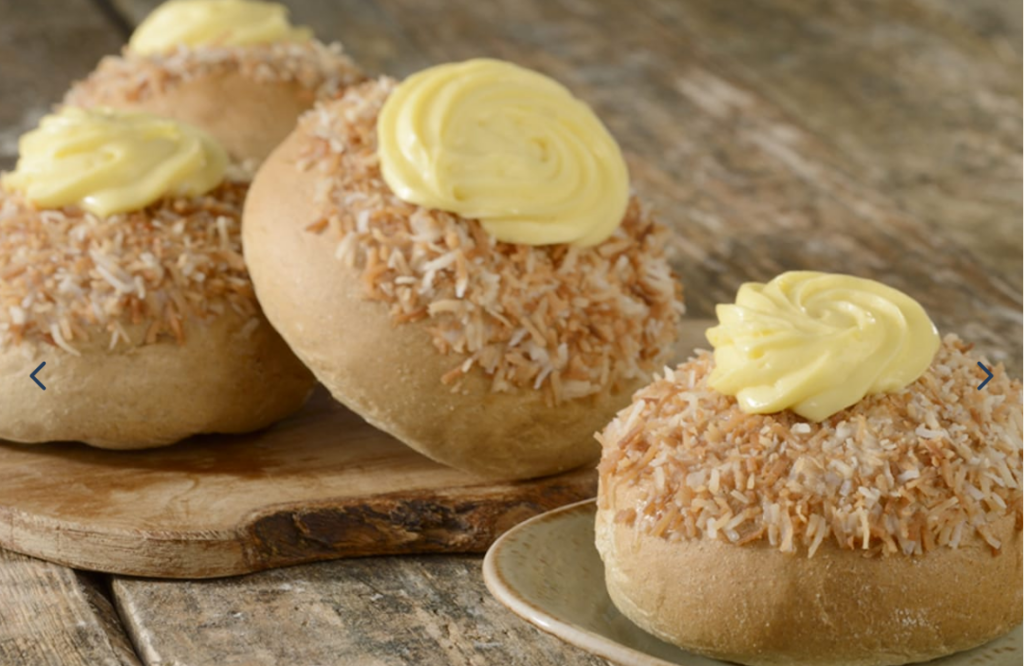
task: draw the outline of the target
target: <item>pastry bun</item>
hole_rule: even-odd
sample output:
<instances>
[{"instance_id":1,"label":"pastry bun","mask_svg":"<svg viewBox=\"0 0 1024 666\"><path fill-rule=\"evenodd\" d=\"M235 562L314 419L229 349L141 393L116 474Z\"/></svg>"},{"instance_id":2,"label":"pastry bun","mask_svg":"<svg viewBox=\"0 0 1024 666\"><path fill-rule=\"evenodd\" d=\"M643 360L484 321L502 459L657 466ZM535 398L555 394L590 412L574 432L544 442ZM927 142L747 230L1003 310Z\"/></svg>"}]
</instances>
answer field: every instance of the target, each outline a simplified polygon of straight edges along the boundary
<instances>
[{"instance_id":1,"label":"pastry bun","mask_svg":"<svg viewBox=\"0 0 1024 666\"><path fill-rule=\"evenodd\" d=\"M292 129L299 115L313 105L315 94L295 82L278 82L258 83L235 72L227 72L181 82L160 94L140 98L127 95L122 90L111 90L108 94L98 93L92 98L90 106L100 106L132 111L143 111L189 123L205 130L218 141L233 158L240 160L263 160Z\"/></svg>"},{"instance_id":2,"label":"pastry bun","mask_svg":"<svg viewBox=\"0 0 1024 666\"><path fill-rule=\"evenodd\" d=\"M623 492L597 511L596 543L605 565L607 590L617 608L642 629L664 640L707 656L754 666L826 665L879 666L924 661L977 646L999 636L1021 623L1021 534L1017 516L1006 516L993 526L993 533L1009 547L995 558L989 545L975 536L956 549L942 549L921 557L870 557L825 541L813 557L784 553L764 541L741 547L711 539L669 541L614 521L616 512L636 504Z\"/></svg>"},{"instance_id":3,"label":"pastry bun","mask_svg":"<svg viewBox=\"0 0 1024 666\"><path fill-rule=\"evenodd\" d=\"M633 405L621 411L600 436L603 446L595 530L609 594L616 607L639 627L686 650L751 666L813 665L890 666L926 660L982 645L1022 623L1021 387L999 365L985 395L976 391L976 360L958 338L947 336L930 366L919 379L897 393L871 395L822 422L807 422L791 411L751 415L740 410L734 398L717 393L706 384L715 361L705 352L636 393Z\"/></svg>"},{"instance_id":4,"label":"pastry bun","mask_svg":"<svg viewBox=\"0 0 1024 666\"><path fill-rule=\"evenodd\" d=\"M162 199L144 209L101 218L72 208L38 209L16 194L0 192L0 439L26 443L72 440L110 449L134 449L166 445L195 434L244 432L262 428L298 410L312 391L315 380L264 318L257 304L240 251L240 216L247 183L228 181L199 197ZM46 389L33 385L30 374L45 362L37 377Z\"/></svg>"},{"instance_id":5,"label":"pastry bun","mask_svg":"<svg viewBox=\"0 0 1024 666\"><path fill-rule=\"evenodd\" d=\"M190 123L205 130L221 144L233 159L261 161L294 129L297 118L320 98L336 95L346 86L362 79L362 74L341 51L311 41L307 44L277 44L243 47L182 47L167 56L139 56L127 49L123 55L105 57L94 72L74 85L65 97L64 104L87 107L108 107L145 112Z\"/></svg>"},{"instance_id":6,"label":"pastry bun","mask_svg":"<svg viewBox=\"0 0 1024 666\"><path fill-rule=\"evenodd\" d=\"M343 247L379 255L389 251L398 263L420 261L419 255L400 260L393 249L373 248L375 233L401 234L408 219L423 220L434 213L397 200L380 180L372 150L374 109L389 87L375 82L354 88L341 100L320 105L261 167L248 196L243 221L243 248L256 291L269 320L333 396L377 427L438 462L489 477L515 479L552 474L594 461L600 452L592 434L647 380L644 372L616 375L585 396L557 401L548 390L533 388L545 378L532 379L527 386L506 385L495 391L496 378L470 362L469 354L444 348L466 332L460 321L444 313L428 314L436 308L460 307L451 269L431 277L438 293L431 304L406 316L392 297L412 280L421 285L424 277L413 270L401 281L388 276L368 277L366 258L346 262ZM652 254L649 262L666 275L663 292L648 296L652 320L663 322L654 335L663 345L648 343L629 361L651 371L671 346L681 305L666 262ZM337 178L310 163L336 164L328 145L333 142L347 158L371 165L365 175L354 164L347 174L367 190L365 201L374 202L375 211L345 209L335 213L323 198ZM437 245L462 233L462 243L488 243L475 223L448 216L449 236L439 235ZM347 241L336 235L342 217L361 219L363 225L379 220L379 229L350 230ZM329 133L317 123L347 123L346 118L354 118L346 131L368 134L324 140ZM483 272L492 258L484 255L468 269ZM522 247L516 252L535 253L539 266L546 250ZM477 296L472 278L464 294L466 301ZM437 332L446 325L451 338ZM641 313L637 329L646 321Z\"/></svg>"},{"instance_id":7,"label":"pastry bun","mask_svg":"<svg viewBox=\"0 0 1024 666\"><path fill-rule=\"evenodd\" d=\"M138 449L167 445L198 433L241 433L263 428L300 409L312 389L312 378L261 315L243 316L231 311L207 321L189 319L183 322L184 344L169 339L129 350L109 351L107 344L76 345L77 356L46 343L28 342L0 351L0 439L18 442L78 441L107 449ZM47 363L37 376L47 389L39 390L28 377L41 362ZM126 331L137 339L145 335L144 328Z\"/></svg>"}]
</instances>

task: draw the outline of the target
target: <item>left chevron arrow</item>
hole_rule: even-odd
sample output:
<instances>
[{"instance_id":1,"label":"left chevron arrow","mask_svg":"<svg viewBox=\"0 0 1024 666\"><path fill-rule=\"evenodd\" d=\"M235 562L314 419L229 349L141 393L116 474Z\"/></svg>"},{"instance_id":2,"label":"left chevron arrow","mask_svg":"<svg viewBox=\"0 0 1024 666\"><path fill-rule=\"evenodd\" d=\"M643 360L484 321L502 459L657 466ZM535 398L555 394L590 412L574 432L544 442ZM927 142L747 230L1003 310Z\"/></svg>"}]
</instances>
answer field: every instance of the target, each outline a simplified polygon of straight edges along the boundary
<instances>
[{"instance_id":1,"label":"left chevron arrow","mask_svg":"<svg viewBox=\"0 0 1024 666\"><path fill-rule=\"evenodd\" d=\"M45 391L46 387L42 383L36 376L40 371L46 364L46 362L42 362L31 374L30 377L41 389Z\"/></svg>"}]
</instances>

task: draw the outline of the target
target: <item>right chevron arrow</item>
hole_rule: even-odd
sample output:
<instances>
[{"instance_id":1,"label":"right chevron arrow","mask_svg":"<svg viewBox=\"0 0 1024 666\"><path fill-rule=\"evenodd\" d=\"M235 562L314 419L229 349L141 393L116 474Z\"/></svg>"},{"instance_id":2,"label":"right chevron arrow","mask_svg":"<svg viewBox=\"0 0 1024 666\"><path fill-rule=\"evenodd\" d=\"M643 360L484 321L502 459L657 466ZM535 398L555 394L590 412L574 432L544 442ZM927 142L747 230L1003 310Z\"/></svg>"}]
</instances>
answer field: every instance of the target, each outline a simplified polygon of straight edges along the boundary
<instances>
[{"instance_id":1,"label":"right chevron arrow","mask_svg":"<svg viewBox=\"0 0 1024 666\"><path fill-rule=\"evenodd\" d=\"M983 389L986 384L993 378L992 372L984 365L980 361L976 364L986 373L987 377L977 388L979 390Z\"/></svg>"}]
</instances>

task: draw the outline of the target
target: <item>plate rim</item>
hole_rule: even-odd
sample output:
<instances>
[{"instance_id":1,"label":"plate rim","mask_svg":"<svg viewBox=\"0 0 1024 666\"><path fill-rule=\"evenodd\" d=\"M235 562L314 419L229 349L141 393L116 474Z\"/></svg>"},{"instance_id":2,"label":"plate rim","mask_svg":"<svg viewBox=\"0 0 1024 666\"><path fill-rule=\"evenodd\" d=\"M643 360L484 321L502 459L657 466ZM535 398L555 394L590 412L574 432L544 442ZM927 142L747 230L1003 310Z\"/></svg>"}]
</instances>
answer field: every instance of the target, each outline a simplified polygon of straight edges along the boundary
<instances>
[{"instance_id":1,"label":"plate rim","mask_svg":"<svg viewBox=\"0 0 1024 666\"><path fill-rule=\"evenodd\" d=\"M485 555L483 565L483 578L488 591L502 604L522 619L541 630L589 653L623 666L686 666L685 662L667 661L649 653L632 648L609 637L556 617L549 612L524 599L510 586L498 567L497 560L503 548L534 523L553 519L565 514L592 510L596 512L597 498L590 498L560 507L532 517L508 530L493 543ZM1011 633L1020 626L1010 629ZM942 658L952 657L960 652ZM926 661L923 666L932 663Z\"/></svg>"},{"instance_id":2,"label":"plate rim","mask_svg":"<svg viewBox=\"0 0 1024 666\"><path fill-rule=\"evenodd\" d=\"M591 498L560 507L533 517L515 526L500 536L491 546L485 555L483 565L483 578L488 591L501 603L518 616L539 629L587 652L616 663L628 666L683 666L677 662L670 662L645 652L638 651L603 635L556 617L524 599L508 583L497 563L501 551L523 531L536 522L551 520L564 514L593 509L596 514L596 498ZM593 641L584 644L584 638Z\"/></svg>"}]
</instances>

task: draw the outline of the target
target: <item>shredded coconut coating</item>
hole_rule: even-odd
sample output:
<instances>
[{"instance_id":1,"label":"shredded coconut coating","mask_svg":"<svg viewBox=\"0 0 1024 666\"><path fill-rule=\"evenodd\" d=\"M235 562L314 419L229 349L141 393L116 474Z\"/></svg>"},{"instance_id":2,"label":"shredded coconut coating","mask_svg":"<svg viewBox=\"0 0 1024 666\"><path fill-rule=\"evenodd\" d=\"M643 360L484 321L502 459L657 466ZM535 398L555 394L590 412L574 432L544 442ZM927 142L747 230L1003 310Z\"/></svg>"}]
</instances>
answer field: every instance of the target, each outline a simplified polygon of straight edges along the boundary
<instances>
[{"instance_id":1,"label":"shredded coconut coating","mask_svg":"<svg viewBox=\"0 0 1024 666\"><path fill-rule=\"evenodd\" d=\"M101 218L74 208L37 210L18 195L0 190L0 351L29 339L57 346L72 354L79 355L82 342L99 340L113 351L171 339L184 343L183 321L190 317L204 318L223 313L228 307L250 320L246 327L258 325L256 298L242 257L240 231L241 211L248 184L228 181L201 197L162 200L143 210Z\"/></svg>"},{"instance_id":2,"label":"shredded coconut coating","mask_svg":"<svg viewBox=\"0 0 1024 666\"><path fill-rule=\"evenodd\" d=\"M808 422L789 411L765 415L743 413L733 398L713 391L706 383L715 361L706 351L635 394L633 405L621 411L598 438L602 445L600 504L606 509L620 484L639 498L635 507L620 510L614 519L651 535L672 540L707 538L741 545L765 539L782 551L814 554L827 538L843 549L860 549L872 554L919 555L940 547L956 548L975 533L996 552L1004 546L990 529L993 522L1013 515L1020 530L1022 507L1022 382L1008 378L1001 364L984 390L977 391L980 373L967 344L949 334L925 374L900 392L870 396L820 423Z\"/></svg>"},{"instance_id":3,"label":"shredded coconut coating","mask_svg":"<svg viewBox=\"0 0 1024 666\"><path fill-rule=\"evenodd\" d=\"M143 100L185 80L233 72L257 82L294 82L315 93L317 99L334 98L346 87L366 78L361 71L343 52L340 43L325 45L316 40L298 43L291 42L241 46L212 46L192 47L180 46L165 55L139 55L125 47L120 56L106 56L86 79L77 82L65 96L64 104L78 106L93 106L101 104L113 94L119 94L130 100Z\"/></svg>"},{"instance_id":4,"label":"shredded coconut coating","mask_svg":"<svg viewBox=\"0 0 1024 666\"><path fill-rule=\"evenodd\" d=\"M403 202L392 193L382 178L377 157L376 118L395 82L387 78L350 88L340 100L322 104L301 118L300 129L309 139L299 168L315 170L320 179L316 199L325 215L306 229L336 246L336 257L346 266L359 268L364 297L388 304L394 323L426 320L435 348L442 354L458 355L443 381L457 391L461 379L475 367L490 376L492 391L506 392L521 388L543 390L550 404L594 394L649 375L664 350L671 348L683 308L681 287L663 255L669 231L644 212L634 197L619 229L605 243L586 249L566 245L528 246L503 243L488 235L477 221Z\"/></svg>"}]
</instances>

